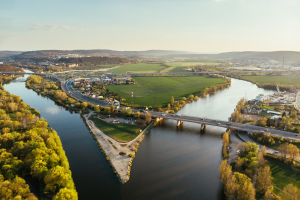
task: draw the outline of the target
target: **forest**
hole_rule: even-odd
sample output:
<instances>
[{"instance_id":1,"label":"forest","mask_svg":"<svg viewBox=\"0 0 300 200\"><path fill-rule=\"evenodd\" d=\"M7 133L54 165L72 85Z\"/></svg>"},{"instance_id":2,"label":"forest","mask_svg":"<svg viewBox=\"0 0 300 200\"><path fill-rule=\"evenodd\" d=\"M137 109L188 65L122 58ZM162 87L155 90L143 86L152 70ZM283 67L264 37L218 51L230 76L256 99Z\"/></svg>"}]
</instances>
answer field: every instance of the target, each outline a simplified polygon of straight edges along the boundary
<instances>
[{"instance_id":1,"label":"forest","mask_svg":"<svg viewBox=\"0 0 300 200\"><path fill-rule=\"evenodd\" d=\"M49 126L47 121L40 117L40 113L35 109L26 104L20 97L12 94L5 90L1 84L0 89L0 131L1 129L0 141L0 199L24 199L28 200L43 199L50 199L57 200L59 199L74 200L78 199L78 197L69 167L69 163L62 146L61 140L55 131ZM35 191L41 191L34 194L30 190L35 187Z\"/></svg>"}]
</instances>

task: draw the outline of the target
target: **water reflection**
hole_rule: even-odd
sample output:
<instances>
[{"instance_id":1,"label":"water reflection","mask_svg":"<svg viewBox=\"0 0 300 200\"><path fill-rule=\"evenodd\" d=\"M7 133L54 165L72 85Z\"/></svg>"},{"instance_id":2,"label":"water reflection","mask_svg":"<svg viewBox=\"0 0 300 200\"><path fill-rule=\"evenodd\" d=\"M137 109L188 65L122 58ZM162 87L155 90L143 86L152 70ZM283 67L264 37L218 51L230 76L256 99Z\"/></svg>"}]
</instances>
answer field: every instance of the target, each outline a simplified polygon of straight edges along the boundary
<instances>
[{"instance_id":1,"label":"water reflection","mask_svg":"<svg viewBox=\"0 0 300 200\"><path fill-rule=\"evenodd\" d=\"M46 112L52 115L55 115L59 113L59 108L56 106L52 106L54 107L50 107L46 108Z\"/></svg>"}]
</instances>

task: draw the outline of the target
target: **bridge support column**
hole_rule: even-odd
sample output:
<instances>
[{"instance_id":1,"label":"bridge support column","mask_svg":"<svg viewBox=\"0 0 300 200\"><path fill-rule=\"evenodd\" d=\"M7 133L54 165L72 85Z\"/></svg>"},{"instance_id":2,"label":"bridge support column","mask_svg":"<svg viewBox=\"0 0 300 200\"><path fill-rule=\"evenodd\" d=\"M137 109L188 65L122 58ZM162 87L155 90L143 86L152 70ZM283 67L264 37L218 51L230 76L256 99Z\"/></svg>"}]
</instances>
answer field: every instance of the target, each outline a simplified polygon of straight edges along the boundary
<instances>
[{"instance_id":1,"label":"bridge support column","mask_svg":"<svg viewBox=\"0 0 300 200\"><path fill-rule=\"evenodd\" d=\"M205 131L206 127L206 124L202 123L200 129L200 131Z\"/></svg>"},{"instance_id":2,"label":"bridge support column","mask_svg":"<svg viewBox=\"0 0 300 200\"><path fill-rule=\"evenodd\" d=\"M177 127L178 127L182 126L183 122L183 121L178 120L177 123Z\"/></svg>"}]
</instances>

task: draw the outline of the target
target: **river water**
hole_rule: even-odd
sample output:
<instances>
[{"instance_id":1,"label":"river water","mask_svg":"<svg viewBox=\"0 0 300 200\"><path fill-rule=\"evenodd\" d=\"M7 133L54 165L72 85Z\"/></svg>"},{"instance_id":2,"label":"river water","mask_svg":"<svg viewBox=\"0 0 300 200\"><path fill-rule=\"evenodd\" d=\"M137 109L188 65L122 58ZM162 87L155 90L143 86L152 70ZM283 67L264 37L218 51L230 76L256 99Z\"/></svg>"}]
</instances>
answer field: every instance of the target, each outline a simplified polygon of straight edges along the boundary
<instances>
[{"instance_id":1,"label":"river water","mask_svg":"<svg viewBox=\"0 0 300 200\"><path fill-rule=\"evenodd\" d=\"M158 126L153 128L146 136L139 148L133 163L130 180L126 184L121 185L86 127L79 114L72 113L57 105L50 99L37 95L33 90L28 90L25 86L26 77L16 79L4 88L11 93L18 95L28 104L40 111L42 117L46 119L60 137L69 162L76 188L80 199L88 200L105 199L126 199L130 200L159 199L202 199L217 200L224 199L222 192L222 185L218 177L218 169L222 159L222 140L221 135L226 129L207 125L205 133L200 133L200 125L185 122L180 130L176 129L176 121L166 120ZM274 92L261 89L251 83L233 78L231 87L187 105L178 112L181 114L227 120L239 100L243 97L250 99L255 97L259 94L270 94Z\"/></svg>"}]
</instances>

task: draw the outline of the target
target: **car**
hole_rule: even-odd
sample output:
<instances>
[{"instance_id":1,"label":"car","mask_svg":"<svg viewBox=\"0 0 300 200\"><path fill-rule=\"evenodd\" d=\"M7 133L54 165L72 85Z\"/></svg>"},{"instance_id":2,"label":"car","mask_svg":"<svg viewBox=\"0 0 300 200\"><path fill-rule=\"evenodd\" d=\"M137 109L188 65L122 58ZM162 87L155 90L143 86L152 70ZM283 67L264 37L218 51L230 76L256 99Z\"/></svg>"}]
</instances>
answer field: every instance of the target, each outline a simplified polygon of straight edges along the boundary
<instances>
[{"instance_id":1,"label":"car","mask_svg":"<svg viewBox=\"0 0 300 200\"><path fill-rule=\"evenodd\" d=\"M166 116L166 113L164 113L160 115L165 116Z\"/></svg>"},{"instance_id":2,"label":"car","mask_svg":"<svg viewBox=\"0 0 300 200\"><path fill-rule=\"evenodd\" d=\"M268 129L265 129L265 131L268 131Z\"/></svg>"},{"instance_id":3,"label":"car","mask_svg":"<svg viewBox=\"0 0 300 200\"><path fill-rule=\"evenodd\" d=\"M217 125L222 125L219 123L217 123Z\"/></svg>"},{"instance_id":4,"label":"car","mask_svg":"<svg viewBox=\"0 0 300 200\"><path fill-rule=\"evenodd\" d=\"M276 154L280 151L274 151L275 155Z\"/></svg>"},{"instance_id":5,"label":"car","mask_svg":"<svg viewBox=\"0 0 300 200\"><path fill-rule=\"evenodd\" d=\"M240 150L238 150L236 154L238 155L240 152Z\"/></svg>"}]
</instances>

